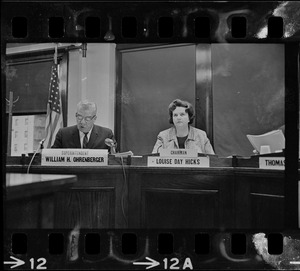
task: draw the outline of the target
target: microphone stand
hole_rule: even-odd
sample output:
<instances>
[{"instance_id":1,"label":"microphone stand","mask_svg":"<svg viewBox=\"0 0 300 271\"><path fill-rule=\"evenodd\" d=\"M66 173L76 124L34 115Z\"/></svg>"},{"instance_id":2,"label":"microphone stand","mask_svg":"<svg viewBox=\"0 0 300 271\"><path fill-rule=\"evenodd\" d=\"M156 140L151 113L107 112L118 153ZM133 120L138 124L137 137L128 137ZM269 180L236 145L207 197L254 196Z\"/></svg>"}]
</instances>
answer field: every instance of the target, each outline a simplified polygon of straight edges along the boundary
<instances>
[{"instance_id":1,"label":"microphone stand","mask_svg":"<svg viewBox=\"0 0 300 271\"><path fill-rule=\"evenodd\" d=\"M27 175L29 172L29 170L34 159L38 151L43 149L43 142L44 144L45 139L44 139L40 141L38 149L35 151L31 159L27 169Z\"/></svg>"}]
</instances>

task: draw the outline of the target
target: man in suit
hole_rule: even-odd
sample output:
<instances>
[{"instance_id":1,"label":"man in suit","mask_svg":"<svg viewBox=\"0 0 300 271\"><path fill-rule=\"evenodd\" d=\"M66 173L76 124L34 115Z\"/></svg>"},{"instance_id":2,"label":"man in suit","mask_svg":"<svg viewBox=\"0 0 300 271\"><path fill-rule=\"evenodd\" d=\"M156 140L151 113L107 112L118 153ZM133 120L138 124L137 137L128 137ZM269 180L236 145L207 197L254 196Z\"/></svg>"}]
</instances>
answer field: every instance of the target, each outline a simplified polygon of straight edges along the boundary
<instances>
[{"instance_id":1,"label":"man in suit","mask_svg":"<svg viewBox=\"0 0 300 271\"><path fill-rule=\"evenodd\" d=\"M77 125L61 128L58 132L54 143L51 148L76 148L99 149L110 149L110 147L105 144L105 140L110 142L116 144L112 130L107 128L96 125L94 123L97 118L97 105L93 102L85 101L78 102L76 116Z\"/></svg>"}]
</instances>

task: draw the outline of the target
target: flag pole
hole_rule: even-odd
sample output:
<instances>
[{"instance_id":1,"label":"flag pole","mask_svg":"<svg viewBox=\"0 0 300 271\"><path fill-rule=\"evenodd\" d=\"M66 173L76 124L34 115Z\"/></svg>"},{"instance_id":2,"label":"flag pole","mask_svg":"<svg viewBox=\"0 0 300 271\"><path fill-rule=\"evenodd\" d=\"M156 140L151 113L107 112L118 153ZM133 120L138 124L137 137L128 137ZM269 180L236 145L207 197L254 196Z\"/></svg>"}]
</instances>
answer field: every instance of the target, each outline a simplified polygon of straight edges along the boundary
<instances>
[{"instance_id":1,"label":"flag pole","mask_svg":"<svg viewBox=\"0 0 300 271\"><path fill-rule=\"evenodd\" d=\"M86 53L87 47L85 43L82 44L82 49L81 66L81 99L84 100L87 98L87 66Z\"/></svg>"},{"instance_id":2,"label":"flag pole","mask_svg":"<svg viewBox=\"0 0 300 271\"><path fill-rule=\"evenodd\" d=\"M55 43L55 47L54 58L54 62L56 66L57 63L57 55L58 45L59 44Z\"/></svg>"},{"instance_id":3,"label":"flag pole","mask_svg":"<svg viewBox=\"0 0 300 271\"><path fill-rule=\"evenodd\" d=\"M63 126L61 98L60 94L59 83L58 73L57 48L57 44L55 44L54 63L51 70L51 75L49 87L49 93L47 107L47 113L45 127L45 140L44 145L45 143L46 148L50 148L54 142L55 137L59 129Z\"/></svg>"}]
</instances>

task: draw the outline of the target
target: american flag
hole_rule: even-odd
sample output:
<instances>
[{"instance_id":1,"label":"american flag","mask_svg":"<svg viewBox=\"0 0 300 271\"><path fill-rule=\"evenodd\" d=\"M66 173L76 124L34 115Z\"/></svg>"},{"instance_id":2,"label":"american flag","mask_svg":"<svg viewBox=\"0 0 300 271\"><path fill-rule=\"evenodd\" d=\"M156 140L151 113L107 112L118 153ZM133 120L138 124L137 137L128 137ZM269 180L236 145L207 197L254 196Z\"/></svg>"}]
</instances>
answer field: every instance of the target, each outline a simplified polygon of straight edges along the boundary
<instances>
[{"instance_id":1,"label":"american flag","mask_svg":"<svg viewBox=\"0 0 300 271\"><path fill-rule=\"evenodd\" d=\"M53 145L55 138L56 135L59 129L59 128L63 127L62 108L60 91L59 90L58 70L58 66L57 64L53 64L51 74L51 76L49 88L49 96L47 106L47 113L45 131L46 136L45 139L44 146L45 148L49 148Z\"/></svg>"}]
</instances>

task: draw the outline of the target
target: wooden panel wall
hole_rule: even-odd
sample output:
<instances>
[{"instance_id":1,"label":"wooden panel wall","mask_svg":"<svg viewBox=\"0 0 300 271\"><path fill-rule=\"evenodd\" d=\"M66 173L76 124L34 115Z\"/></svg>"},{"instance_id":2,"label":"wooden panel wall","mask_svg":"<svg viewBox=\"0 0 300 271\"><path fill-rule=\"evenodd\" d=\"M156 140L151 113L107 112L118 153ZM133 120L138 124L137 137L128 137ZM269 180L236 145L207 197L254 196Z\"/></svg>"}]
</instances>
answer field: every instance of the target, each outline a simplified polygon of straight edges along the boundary
<instances>
[{"instance_id":1,"label":"wooden panel wall","mask_svg":"<svg viewBox=\"0 0 300 271\"><path fill-rule=\"evenodd\" d=\"M151 172L138 175L131 179L129 189L130 195L134 190L139 195L133 198L129 197L129 214L135 210L134 214L129 216L129 227L154 228L218 228L222 226L230 228L234 226L234 213L233 176L230 174L206 173L189 172L188 169L174 172L164 171L164 174Z\"/></svg>"},{"instance_id":2,"label":"wooden panel wall","mask_svg":"<svg viewBox=\"0 0 300 271\"><path fill-rule=\"evenodd\" d=\"M44 228L73 229L76 225L80 228L95 229L119 228L150 229L157 228L226 229L283 229L285 212L284 177L284 171L271 170L227 168L194 169L188 168L169 168L125 167L125 175L118 166L113 167L89 169L75 168L56 168L56 171L77 173L78 182L70 189L56 193L56 203L53 211L53 198L51 208L51 199L43 196L43 203L35 201L35 197L29 198L27 203L20 199L15 201L6 202L7 206L7 225L11 228ZM32 172L45 171L45 167L32 167ZM49 174L55 168L49 168ZM19 216L12 216L13 212Z\"/></svg>"}]
</instances>

